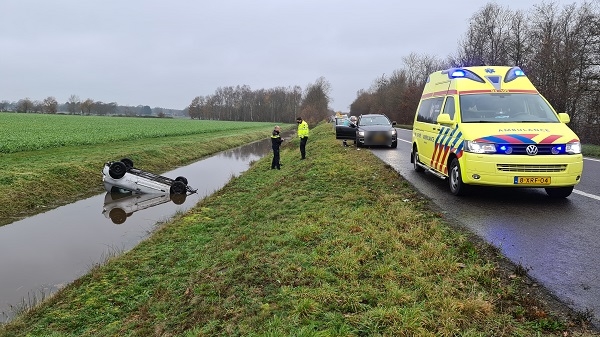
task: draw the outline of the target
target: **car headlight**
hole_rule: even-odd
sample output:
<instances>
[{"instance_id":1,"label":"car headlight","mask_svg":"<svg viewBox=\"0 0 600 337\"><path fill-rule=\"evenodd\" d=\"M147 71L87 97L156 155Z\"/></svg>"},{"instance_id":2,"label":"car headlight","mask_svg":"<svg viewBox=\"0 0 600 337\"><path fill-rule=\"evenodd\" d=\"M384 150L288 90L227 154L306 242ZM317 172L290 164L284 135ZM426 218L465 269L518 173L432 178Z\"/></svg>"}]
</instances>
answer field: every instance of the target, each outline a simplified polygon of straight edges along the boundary
<instances>
[{"instance_id":1,"label":"car headlight","mask_svg":"<svg viewBox=\"0 0 600 337\"><path fill-rule=\"evenodd\" d=\"M392 135L396 135L396 130L394 129L395 130L391 130L390 133Z\"/></svg>"},{"instance_id":2,"label":"car headlight","mask_svg":"<svg viewBox=\"0 0 600 337\"><path fill-rule=\"evenodd\" d=\"M365 132L363 131L359 131L358 134L359 136L363 137L365 134Z\"/></svg>"},{"instance_id":3,"label":"car headlight","mask_svg":"<svg viewBox=\"0 0 600 337\"><path fill-rule=\"evenodd\" d=\"M571 143L567 143L566 146L566 152L570 154L580 154L581 152L581 143L579 142L573 142Z\"/></svg>"},{"instance_id":4,"label":"car headlight","mask_svg":"<svg viewBox=\"0 0 600 337\"><path fill-rule=\"evenodd\" d=\"M472 141L465 141L465 149L467 152L478 153L496 153L496 149L495 144L491 143L487 143Z\"/></svg>"}]
</instances>

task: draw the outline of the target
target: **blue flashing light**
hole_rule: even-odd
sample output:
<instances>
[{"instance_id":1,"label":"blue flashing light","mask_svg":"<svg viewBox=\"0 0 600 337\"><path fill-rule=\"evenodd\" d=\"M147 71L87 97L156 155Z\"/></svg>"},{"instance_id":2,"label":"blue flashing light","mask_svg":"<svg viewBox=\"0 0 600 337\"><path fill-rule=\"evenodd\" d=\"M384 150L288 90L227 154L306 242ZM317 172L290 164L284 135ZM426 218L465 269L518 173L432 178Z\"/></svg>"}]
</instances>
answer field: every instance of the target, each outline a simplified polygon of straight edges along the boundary
<instances>
[{"instance_id":1,"label":"blue flashing light","mask_svg":"<svg viewBox=\"0 0 600 337\"><path fill-rule=\"evenodd\" d=\"M451 68L442 71L442 74L447 74L449 78L449 79L464 78L476 81L481 83L485 83L485 81L480 77L476 74L468 69L460 68Z\"/></svg>"},{"instance_id":2,"label":"blue flashing light","mask_svg":"<svg viewBox=\"0 0 600 337\"><path fill-rule=\"evenodd\" d=\"M521 68L517 67L511 67L507 72L504 79L504 82L507 83L512 81L519 77L524 77L526 76L524 72Z\"/></svg>"},{"instance_id":3,"label":"blue flashing light","mask_svg":"<svg viewBox=\"0 0 600 337\"><path fill-rule=\"evenodd\" d=\"M465 77L466 75L464 71L462 70L454 70L450 75L450 77L455 78Z\"/></svg>"},{"instance_id":4,"label":"blue flashing light","mask_svg":"<svg viewBox=\"0 0 600 337\"><path fill-rule=\"evenodd\" d=\"M503 146L500 147L500 150L505 151L506 151L507 147L503 145Z\"/></svg>"}]
</instances>

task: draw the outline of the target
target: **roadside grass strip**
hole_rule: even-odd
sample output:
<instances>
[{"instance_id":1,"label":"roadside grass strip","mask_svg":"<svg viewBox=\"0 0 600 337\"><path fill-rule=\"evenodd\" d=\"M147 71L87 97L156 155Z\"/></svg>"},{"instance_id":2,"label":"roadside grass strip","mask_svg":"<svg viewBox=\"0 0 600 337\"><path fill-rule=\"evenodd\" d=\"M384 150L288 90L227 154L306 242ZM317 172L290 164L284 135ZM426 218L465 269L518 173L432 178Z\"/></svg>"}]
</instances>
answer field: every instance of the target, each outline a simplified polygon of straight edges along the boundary
<instances>
[{"instance_id":1,"label":"roadside grass strip","mask_svg":"<svg viewBox=\"0 0 600 337\"><path fill-rule=\"evenodd\" d=\"M281 150L282 170L270 170L270 155L253 164L251 168L188 212L165 224L137 247L99 266L36 308L0 328L0 336L531 336L540 334L561 336L571 323L557 318L541 304L521 291L522 281L520 276L510 278L500 272L497 263L487 259L484 249L444 223L442 216L429 208L428 203L404 179L369 152L342 147L334 138L330 125L321 125L312 130L307 147L307 160L299 160L298 139L286 143Z\"/></svg>"}]
</instances>

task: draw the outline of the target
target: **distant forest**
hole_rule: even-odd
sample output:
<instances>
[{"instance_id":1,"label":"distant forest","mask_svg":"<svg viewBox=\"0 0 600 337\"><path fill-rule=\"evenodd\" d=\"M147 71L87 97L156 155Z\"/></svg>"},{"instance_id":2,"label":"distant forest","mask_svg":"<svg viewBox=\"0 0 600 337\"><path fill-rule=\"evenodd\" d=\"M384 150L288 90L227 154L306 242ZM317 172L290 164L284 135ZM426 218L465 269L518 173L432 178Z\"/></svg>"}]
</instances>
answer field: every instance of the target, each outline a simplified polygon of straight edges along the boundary
<instances>
[{"instance_id":1,"label":"distant forest","mask_svg":"<svg viewBox=\"0 0 600 337\"><path fill-rule=\"evenodd\" d=\"M557 112L567 112L571 118L570 126L584 142L600 145L600 1L584 2L579 5L573 4L560 7L555 3L541 3L526 11L514 11L494 3L488 3L471 16L466 33L458 43L456 53L443 59L426 55L411 54L403 58L403 67L394 71L388 76L382 76L374 80L370 88L358 92L357 97L350 107L350 115L358 115L368 113L384 113L400 124L411 125L428 75L435 71L453 67L487 65L504 65L521 67L540 93L550 102Z\"/></svg>"},{"instance_id":2,"label":"distant forest","mask_svg":"<svg viewBox=\"0 0 600 337\"><path fill-rule=\"evenodd\" d=\"M16 102L12 102L5 100L0 101L0 111L27 113L44 113L53 114L60 113L84 115L101 115L140 116L147 117L151 116L158 117L181 117L186 116L185 110L170 109L157 107L153 108L144 105L132 106L126 106L118 105L116 102L106 103L99 101L95 101L89 98L82 102L77 95L71 95L66 103L60 103L52 96L46 98L42 101L34 100L27 98L21 99Z\"/></svg>"}]
</instances>

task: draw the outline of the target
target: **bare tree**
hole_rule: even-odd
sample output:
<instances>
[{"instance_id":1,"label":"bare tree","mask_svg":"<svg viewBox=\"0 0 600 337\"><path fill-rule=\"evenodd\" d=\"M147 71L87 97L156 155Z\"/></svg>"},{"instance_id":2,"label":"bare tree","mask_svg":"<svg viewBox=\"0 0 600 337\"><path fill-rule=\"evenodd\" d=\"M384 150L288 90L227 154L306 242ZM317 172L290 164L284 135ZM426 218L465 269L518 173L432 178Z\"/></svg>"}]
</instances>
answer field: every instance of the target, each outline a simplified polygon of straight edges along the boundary
<instances>
[{"instance_id":1,"label":"bare tree","mask_svg":"<svg viewBox=\"0 0 600 337\"><path fill-rule=\"evenodd\" d=\"M44 113L51 114L56 114L57 112L58 102L55 97L51 96L50 96L46 98L45 98L42 103L42 110Z\"/></svg>"},{"instance_id":2,"label":"bare tree","mask_svg":"<svg viewBox=\"0 0 600 337\"><path fill-rule=\"evenodd\" d=\"M68 100L67 103L67 108L69 113L72 114L80 113L81 111L81 102L80 98L76 95L72 94L73 95L70 95Z\"/></svg>"},{"instance_id":3,"label":"bare tree","mask_svg":"<svg viewBox=\"0 0 600 337\"><path fill-rule=\"evenodd\" d=\"M33 110L33 103L28 97L18 101L16 107L17 112L29 113L30 112Z\"/></svg>"},{"instance_id":4,"label":"bare tree","mask_svg":"<svg viewBox=\"0 0 600 337\"><path fill-rule=\"evenodd\" d=\"M83 114L89 115L92 114L92 113L94 102L95 101L90 98L89 98L82 102L81 103L80 105L82 113Z\"/></svg>"}]
</instances>

